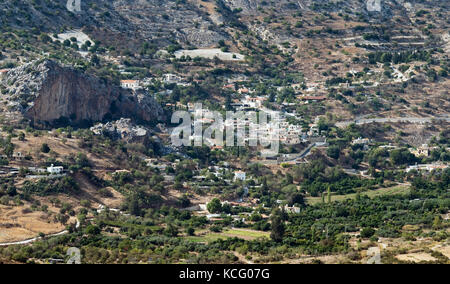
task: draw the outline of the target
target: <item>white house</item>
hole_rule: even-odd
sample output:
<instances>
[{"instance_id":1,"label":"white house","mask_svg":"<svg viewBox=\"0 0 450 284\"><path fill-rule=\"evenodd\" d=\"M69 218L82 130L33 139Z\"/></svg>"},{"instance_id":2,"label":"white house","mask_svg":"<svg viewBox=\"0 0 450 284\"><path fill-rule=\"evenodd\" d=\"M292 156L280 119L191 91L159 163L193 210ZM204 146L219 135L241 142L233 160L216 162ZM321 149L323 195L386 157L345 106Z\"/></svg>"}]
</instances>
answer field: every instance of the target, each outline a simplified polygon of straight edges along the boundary
<instances>
[{"instance_id":1,"label":"white house","mask_svg":"<svg viewBox=\"0 0 450 284\"><path fill-rule=\"evenodd\" d=\"M266 99L265 97L252 97L247 95L242 101L242 103L244 106L248 106L252 108L261 108L263 107L263 103L267 100Z\"/></svg>"},{"instance_id":2,"label":"white house","mask_svg":"<svg viewBox=\"0 0 450 284\"><path fill-rule=\"evenodd\" d=\"M121 80L121 87L127 89L131 89L135 90L140 88L140 84L139 80Z\"/></svg>"},{"instance_id":3,"label":"white house","mask_svg":"<svg viewBox=\"0 0 450 284\"><path fill-rule=\"evenodd\" d=\"M43 173L47 172L46 169L43 168L29 167L28 170L33 173L43 174Z\"/></svg>"},{"instance_id":4,"label":"white house","mask_svg":"<svg viewBox=\"0 0 450 284\"><path fill-rule=\"evenodd\" d=\"M368 149L369 151L369 145L371 142L371 140L367 138L363 138L359 137L358 139L354 139L352 142L352 145L363 145L363 150L367 151Z\"/></svg>"},{"instance_id":5,"label":"white house","mask_svg":"<svg viewBox=\"0 0 450 284\"><path fill-rule=\"evenodd\" d=\"M6 75L6 73L11 69L1 69L0 72L0 78Z\"/></svg>"},{"instance_id":6,"label":"white house","mask_svg":"<svg viewBox=\"0 0 450 284\"><path fill-rule=\"evenodd\" d=\"M284 208L285 212L289 213L296 214L300 213L300 208L298 207L292 206L294 207L290 207L288 206L286 204Z\"/></svg>"},{"instance_id":7,"label":"white house","mask_svg":"<svg viewBox=\"0 0 450 284\"><path fill-rule=\"evenodd\" d=\"M163 176L165 181L168 182L174 182L175 180L175 176L171 175L165 175Z\"/></svg>"},{"instance_id":8,"label":"white house","mask_svg":"<svg viewBox=\"0 0 450 284\"><path fill-rule=\"evenodd\" d=\"M212 219L216 219L221 217L221 214L207 214L206 216L208 220Z\"/></svg>"},{"instance_id":9,"label":"white house","mask_svg":"<svg viewBox=\"0 0 450 284\"><path fill-rule=\"evenodd\" d=\"M170 74L170 73L168 74L164 74L162 78L164 83L168 83L170 84L175 83L179 83L183 80L182 79L181 77L174 74Z\"/></svg>"},{"instance_id":10,"label":"white house","mask_svg":"<svg viewBox=\"0 0 450 284\"><path fill-rule=\"evenodd\" d=\"M354 139L352 142L352 145L356 145L361 144L366 145L370 143L371 142L370 139L366 138L359 137L358 139Z\"/></svg>"},{"instance_id":11,"label":"white house","mask_svg":"<svg viewBox=\"0 0 450 284\"><path fill-rule=\"evenodd\" d=\"M432 164L428 164L412 165L407 168L406 171L408 173L413 170L422 171L426 171L430 172L434 170L444 170L448 168L448 165L438 163L434 163Z\"/></svg>"},{"instance_id":12,"label":"white house","mask_svg":"<svg viewBox=\"0 0 450 284\"><path fill-rule=\"evenodd\" d=\"M47 172L51 174L59 174L63 173L63 169L64 170L62 166L54 167L53 163L50 168L49 166L47 169Z\"/></svg>"},{"instance_id":13,"label":"white house","mask_svg":"<svg viewBox=\"0 0 450 284\"><path fill-rule=\"evenodd\" d=\"M22 160L24 159L24 155L20 152L15 152L12 157L14 158L12 159L18 160Z\"/></svg>"},{"instance_id":14,"label":"white house","mask_svg":"<svg viewBox=\"0 0 450 284\"><path fill-rule=\"evenodd\" d=\"M237 171L236 170L234 179L237 180L245 181L246 179L246 173L242 171Z\"/></svg>"}]
</instances>

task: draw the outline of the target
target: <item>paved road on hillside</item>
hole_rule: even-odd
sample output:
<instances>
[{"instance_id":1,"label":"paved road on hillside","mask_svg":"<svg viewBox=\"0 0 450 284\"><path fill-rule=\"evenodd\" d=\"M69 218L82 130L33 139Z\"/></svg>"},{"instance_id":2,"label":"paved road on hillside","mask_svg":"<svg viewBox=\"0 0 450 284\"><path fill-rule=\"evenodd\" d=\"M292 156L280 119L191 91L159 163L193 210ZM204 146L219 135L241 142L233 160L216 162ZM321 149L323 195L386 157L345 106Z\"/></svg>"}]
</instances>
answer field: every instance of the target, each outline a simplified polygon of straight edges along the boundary
<instances>
[{"instance_id":1,"label":"paved road on hillside","mask_svg":"<svg viewBox=\"0 0 450 284\"><path fill-rule=\"evenodd\" d=\"M312 143L297 156L296 157L281 161L283 162L281 163L291 162L299 160L307 156L308 156L312 149L313 148L316 146L316 143Z\"/></svg>"},{"instance_id":2,"label":"paved road on hillside","mask_svg":"<svg viewBox=\"0 0 450 284\"><path fill-rule=\"evenodd\" d=\"M22 245L24 245L29 244L41 239L41 237L38 237L34 238L21 241L4 243L0 243L0 247L3 246ZM46 238L50 237L54 237L64 235L70 232L67 230L65 230L54 234L50 234L45 236ZM80 223L77 219L76 228L79 228L80 224Z\"/></svg>"}]
</instances>

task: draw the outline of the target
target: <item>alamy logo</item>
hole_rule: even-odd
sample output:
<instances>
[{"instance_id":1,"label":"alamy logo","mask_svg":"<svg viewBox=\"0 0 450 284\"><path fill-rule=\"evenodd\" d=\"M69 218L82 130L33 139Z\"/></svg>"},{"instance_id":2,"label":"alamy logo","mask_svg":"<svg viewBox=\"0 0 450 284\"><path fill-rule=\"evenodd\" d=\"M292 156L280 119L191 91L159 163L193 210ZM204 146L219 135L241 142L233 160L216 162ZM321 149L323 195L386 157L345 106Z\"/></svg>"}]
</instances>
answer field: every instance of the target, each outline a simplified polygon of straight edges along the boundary
<instances>
[{"instance_id":1,"label":"alamy logo","mask_svg":"<svg viewBox=\"0 0 450 284\"><path fill-rule=\"evenodd\" d=\"M171 138L173 146L177 147L184 146L193 146L200 147L204 145L212 147L231 147L238 146L242 147L247 145L253 147L262 146L261 155L267 157L275 157L279 152L279 146L280 142L279 135L280 120L279 113L274 111L246 112L241 111L235 112L230 111L226 112L226 119L220 112L214 111L204 110L201 103L197 103L194 107L193 113L186 111L177 111L173 113L171 120L172 124L180 124L171 132Z\"/></svg>"},{"instance_id":2,"label":"alamy logo","mask_svg":"<svg viewBox=\"0 0 450 284\"><path fill-rule=\"evenodd\" d=\"M72 247L67 250L67 254L69 257L67 264L81 264L81 253L80 249L79 249L75 247Z\"/></svg>"},{"instance_id":3,"label":"alamy logo","mask_svg":"<svg viewBox=\"0 0 450 284\"><path fill-rule=\"evenodd\" d=\"M368 259L367 264L382 264L381 261L381 251L379 247L371 247L370 249L369 247L367 254L370 258Z\"/></svg>"},{"instance_id":4,"label":"alamy logo","mask_svg":"<svg viewBox=\"0 0 450 284\"><path fill-rule=\"evenodd\" d=\"M69 10L71 12L81 12L81 0L68 0L66 6L68 11Z\"/></svg>"},{"instance_id":5,"label":"alamy logo","mask_svg":"<svg viewBox=\"0 0 450 284\"><path fill-rule=\"evenodd\" d=\"M367 0L366 7L367 5L367 10L370 12L381 12L382 9L381 0Z\"/></svg>"}]
</instances>

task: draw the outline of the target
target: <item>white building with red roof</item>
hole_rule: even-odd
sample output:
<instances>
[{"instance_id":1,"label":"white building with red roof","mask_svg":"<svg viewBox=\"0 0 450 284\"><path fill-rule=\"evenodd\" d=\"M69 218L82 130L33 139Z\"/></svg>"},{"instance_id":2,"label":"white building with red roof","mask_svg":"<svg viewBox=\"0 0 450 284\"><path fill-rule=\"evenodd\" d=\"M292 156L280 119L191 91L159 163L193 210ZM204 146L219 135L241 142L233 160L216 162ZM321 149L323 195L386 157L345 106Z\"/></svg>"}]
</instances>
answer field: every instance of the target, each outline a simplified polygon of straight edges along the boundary
<instances>
[{"instance_id":1,"label":"white building with red roof","mask_svg":"<svg viewBox=\"0 0 450 284\"><path fill-rule=\"evenodd\" d=\"M140 88L140 84L139 80L121 80L121 82L120 83L122 88L135 90Z\"/></svg>"}]
</instances>

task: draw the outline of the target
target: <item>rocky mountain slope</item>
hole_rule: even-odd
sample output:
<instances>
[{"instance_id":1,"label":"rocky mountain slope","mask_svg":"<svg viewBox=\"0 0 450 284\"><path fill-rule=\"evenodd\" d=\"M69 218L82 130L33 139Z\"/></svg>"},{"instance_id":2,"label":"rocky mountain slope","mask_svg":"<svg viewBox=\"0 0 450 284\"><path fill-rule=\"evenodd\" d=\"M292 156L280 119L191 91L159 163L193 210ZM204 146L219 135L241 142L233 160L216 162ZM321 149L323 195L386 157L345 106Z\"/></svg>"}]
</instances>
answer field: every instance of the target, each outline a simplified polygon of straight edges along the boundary
<instances>
[{"instance_id":1,"label":"rocky mountain slope","mask_svg":"<svg viewBox=\"0 0 450 284\"><path fill-rule=\"evenodd\" d=\"M0 66L18 65L46 56L74 66L80 66L90 74L106 75L115 79L156 78L167 72L198 79L205 76L201 73L217 67L233 70L236 74L245 73L271 78L277 74L290 73L297 78L303 77L305 84L326 84L346 80L357 75L358 84L372 84L374 96L378 97L385 92L374 89L381 83L403 83L401 87L379 87L391 93L400 90L396 96L407 102L411 100L420 104L424 97L434 99L439 96L432 106L439 110L444 104L440 100L445 99L445 76L436 76L448 69L448 44L449 2L444 0L428 1L381 0L381 9L378 13L369 11L366 0L334 1L291 0L269 1L243 0L153 0L145 1L133 0L107 1L101 0L81 1L81 11L74 13L68 11L66 7L67 1L16 1L6 0L0 2L0 19L3 36L0 40ZM220 62L210 63L171 58L177 49L194 49L198 47L212 47L239 53L247 57L243 62L224 65ZM375 52L407 52L404 56L425 50L430 53L425 63L415 64L408 58L390 67L380 64L393 54L387 54L377 62L370 62L369 55L376 56ZM9 106L19 110L26 109L30 116L45 121L59 119L44 108L29 109L31 102L27 96L12 91L16 99L8 102ZM403 68L407 71L426 74L435 81L429 88L431 95L424 95L411 87L407 88L407 77L398 70ZM53 40L73 29L81 29L93 42L87 47L84 40L77 43ZM366 114L371 111L354 107L368 94L361 94L356 102L349 98L339 105L342 116L349 116L348 111ZM87 119L101 120L108 112L92 115L78 112L77 122ZM389 110L399 105L380 97ZM74 111L62 111L63 117L70 117ZM40 119L33 111L46 112Z\"/></svg>"},{"instance_id":2,"label":"rocky mountain slope","mask_svg":"<svg viewBox=\"0 0 450 284\"><path fill-rule=\"evenodd\" d=\"M163 113L161 108L152 97L143 92L133 92L120 88L93 76L87 75L75 69L68 67L63 67L52 61L47 60L33 62L14 69L8 72L1 82L7 91L9 104L22 112L24 116L36 124L51 124L66 123L77 125L98 121L123 117L128 117L140 122L152 123L162 118Z\"/></svg>"},{"instance_id":3,"label":"rocky mountain slope","mask_svg":"<svg viewBox=\"0 0 450 284\"><path fill-rule=\"evenodd\" d=\"M430 1L404 0L381 1L381 12L372 12L367 9L367 1L358 0L344 1L320 0L321 1L303 0L258 1L254 0L146 0L129 0L111 1L101 0L81 1L81 11L74 13L67 11L67 0L47 1L34 1L28 0L16 1L6 0L0 2L0 23L15 28L28 28L47 33L57 33L64 30L82 28L98 41L125 50L138 50L144 42L150 42L160 47L176 43L189 47L212 47L222 40L232 40L236 32L245 32L249 30L254 32L263 31L278 34L283 40L300 37L304 34L296 29L286 31L279 28L300 20L305 28L314 26L327 28L326 20L338 14L349 19L355 19L392 28L411 25L411 16L424 8L438 9L446 14L449 8L449 1L441 0ZM351 26L341 31L352 32Z\"/></svg>"},{"instance_id":4,"label":"rocky mountain slope","mask_svg":"<svg viewBox=\"0 0 450 284\"><path fill-rule=\"evenodd\" d=\"M132 49L141 45L143 41L152 41L160 45L169 44L174 41L179 41L198 46L210 46L229 36L224 31L215 26L205 13L188 1L149 0L150 1L133 0L107 1L103 0L81 1L81 12L75 13L69 12L66 8L67 0L47 1L8 1L0 2L0 23L22 28L27 27L38 29L47 32L58 32L65 29L78 28L85 28L99 40L106 42L115 42L120 41L121 47Z\"/></svg>"}]
</instances>

